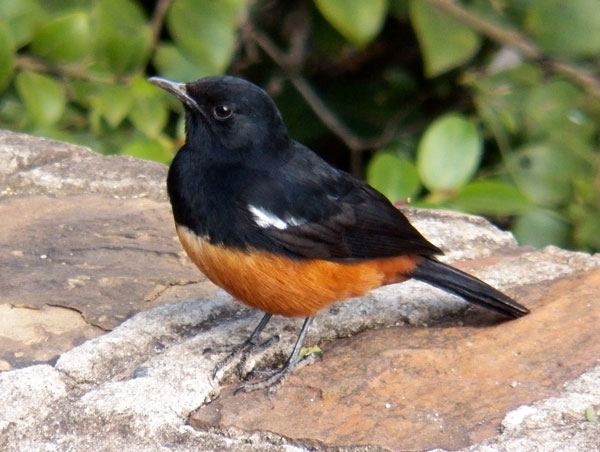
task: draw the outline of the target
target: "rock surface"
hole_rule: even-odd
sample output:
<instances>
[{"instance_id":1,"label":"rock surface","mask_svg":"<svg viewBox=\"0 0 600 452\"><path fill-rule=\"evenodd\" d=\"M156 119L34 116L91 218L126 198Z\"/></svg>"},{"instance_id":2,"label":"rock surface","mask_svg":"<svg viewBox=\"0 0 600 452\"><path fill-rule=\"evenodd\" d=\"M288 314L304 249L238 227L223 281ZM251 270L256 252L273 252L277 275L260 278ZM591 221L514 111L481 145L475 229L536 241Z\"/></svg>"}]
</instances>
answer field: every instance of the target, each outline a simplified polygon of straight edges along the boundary
<instances>
[{"instance_id":1,"label":"rock surface","mask_svg":"<svg viewBox=\"0 0 600 452\"><path fill-rule=\"evenodd\" d=\"M0 130L0 195L24 194L67 195L79 193L96 193L101 195L132 198L147 197L159 200L167 200L165 181L167 168L161 164L140 160L125 156L108 156L102 157L87 148L51 140L37 138L26 135Z\"/></svg>"},{"instance_id":2,"label":"rock surface","mask_svg":"<svg viewBox=\"0 0 600 452\"><path fill-rule=\"evenodd\" d=\"M267 398L260 392L232 395L232 388L223 391L220 398L200 408L191 418L191 425L202 429L211 428L226 429L232 427L249 431L272 431L289 438L322 447L341 445L377 445L390 450L419 450L439 447L454 450L494 436L507 411L560 393L564 383L580 375L600 356L600 342L592 325L600 325L600 304L595 302L600 286L600 268L554 281L546 281L511 290L535 312L517 321L499 322L497 317L474 310L467 315L422 327L401 326L366 332L325 346L325 360L293 374L273 397ZM540 255L536 258L548 263L547 256Z\"/></svg>"},{"instance_id":3,"label":"rock surface","mask_svg":"<svg viewBox=\"0 0 600 452\"><path fill-rule=\"evenodd\" d=\"M212 294L216 288L204 278L184 255L176 237L164 187L167 169L162 165L120 156L104 157L82 147L0 131L0 217L2 221L0 240L0 267L4 270L0 283L0 370L53 360L62 352L113 328L135 313L179 298L171 289L192 285L196 296Z\"/></svg>"},{"instance_id":4,"label":"rock surface","mask_svg":"<svg viewBox=\"0 0 600 452\"><path fill-rule=\"evenodd\" d=\"M284 451L331 450L356 451L435 450L494 451L600 451L600 425L593 419L600 409L600 347L596 337L600 311L600 257L550 248L535 250L519 248L510 234L499 231L482 219L454 213L407 209L417 228L448 253L445 258L510 293L534 311L529 316L508 322L416 281L378 289L366 297L338 304L318 316L307 341L324 349L323 359L296 372L270 399L262 392L230 396L236 379L231 368L216 382L208 374L230 345L243 341L259 320L261 314L244 308L221 291L216 292L180 254L163 190L165 167L118 157L102 157L78 147L0 131L0 208L9 214L2 227L0 260L12 277L0 285L0 349L6 367L49 360L60 352L59 360L0 373L0 443L2 451ZM274 318L263 335L281 338L246 362L248 369L281 363L294 340L301 320Z\"/></svg>"}]
</instances>

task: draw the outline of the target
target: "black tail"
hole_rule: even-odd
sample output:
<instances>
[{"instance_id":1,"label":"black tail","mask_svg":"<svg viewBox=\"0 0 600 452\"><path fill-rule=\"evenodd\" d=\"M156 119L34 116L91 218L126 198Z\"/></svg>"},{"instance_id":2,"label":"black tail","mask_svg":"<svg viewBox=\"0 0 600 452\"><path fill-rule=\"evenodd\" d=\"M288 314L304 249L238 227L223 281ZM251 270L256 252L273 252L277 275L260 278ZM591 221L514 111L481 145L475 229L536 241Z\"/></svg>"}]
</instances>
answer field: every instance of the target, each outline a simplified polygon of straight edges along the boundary
<instances>
[{"instance_id":1,"label":"black tail","mask_svg":"<svg viewBox=\"0 0 600 452\"><path fill-rule=\"evenodd\" d=\"M526 308L484 282L457 269L431 258L425 257L418 265L413 274L414 278L430 284L459 296L470 302L505 315L513 317L521 317L531 312Z\"/></svg>"}]
</instances>

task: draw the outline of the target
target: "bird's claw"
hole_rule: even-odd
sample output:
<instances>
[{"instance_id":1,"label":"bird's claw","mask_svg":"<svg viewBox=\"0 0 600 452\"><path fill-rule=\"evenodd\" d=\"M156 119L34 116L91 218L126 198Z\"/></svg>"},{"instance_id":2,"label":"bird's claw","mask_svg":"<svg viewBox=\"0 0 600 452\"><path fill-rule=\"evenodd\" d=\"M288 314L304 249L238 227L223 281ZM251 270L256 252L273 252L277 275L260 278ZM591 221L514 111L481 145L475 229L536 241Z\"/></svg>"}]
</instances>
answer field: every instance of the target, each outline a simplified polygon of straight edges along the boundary
<instances>
[{"instance_id":1,"label":"bird's claw","mask_svg":"<svg viewBox=\"0 0 600 452\"><path fill-rule=\"evenodd\" d=\"M214 366L211 373L213 381L216 379L219 372L236 358L239 357L239 361L236 367L239 375L242 376L244 366L252 351L265 349L273 343L279 341L279 335L275 335L270 337L262 343L257 343L254 341L249 340L237 345L233 347L232 351L223 359Z\"/></svg>"},{"instance_id":2,"label":"bird's claw","mask_svg":"<svg viewBox=\"0 0 600 452\"><path fill-rule=\"evenodd\" d=\"M275 392L282 384L288 375L301 368L314 362L314 361L322 356L322 352L314 352L305 356L301 359L281 368L273 369L252 370L252 374L261 374L266 377L261 379L240 384L234 391L234 395L240 392L251 392L263 389L267 389L268 396L272 396Z\"/></svg>"}]
</instances>

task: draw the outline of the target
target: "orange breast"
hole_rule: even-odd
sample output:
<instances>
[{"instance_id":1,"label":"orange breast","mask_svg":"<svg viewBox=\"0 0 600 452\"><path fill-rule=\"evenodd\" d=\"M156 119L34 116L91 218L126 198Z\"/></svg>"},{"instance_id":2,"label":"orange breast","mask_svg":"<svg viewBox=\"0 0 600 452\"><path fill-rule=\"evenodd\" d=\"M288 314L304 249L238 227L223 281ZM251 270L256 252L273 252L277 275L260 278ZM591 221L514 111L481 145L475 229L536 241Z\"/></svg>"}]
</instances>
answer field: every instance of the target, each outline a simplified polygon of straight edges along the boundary
<instances>
[{"instance_id":1,"label":"orange breast","mask_svg":"<svg viewBox=\"0 0 600 452\"><path fill-rule=\"evenodd\" d=\"M269 313L287 316L311 316L334 302L352 297L361 296L373 289L382 285L403 281L409 278L420 257L416 256L403 256L386 259L379 259L357 263L340 263L317 259L296 260L258 250L246 251L235 250L211 244L185 227L177 225L177 232L180 240L189 257L210 280L247 305Z\"/></svg>"}]
</instances>

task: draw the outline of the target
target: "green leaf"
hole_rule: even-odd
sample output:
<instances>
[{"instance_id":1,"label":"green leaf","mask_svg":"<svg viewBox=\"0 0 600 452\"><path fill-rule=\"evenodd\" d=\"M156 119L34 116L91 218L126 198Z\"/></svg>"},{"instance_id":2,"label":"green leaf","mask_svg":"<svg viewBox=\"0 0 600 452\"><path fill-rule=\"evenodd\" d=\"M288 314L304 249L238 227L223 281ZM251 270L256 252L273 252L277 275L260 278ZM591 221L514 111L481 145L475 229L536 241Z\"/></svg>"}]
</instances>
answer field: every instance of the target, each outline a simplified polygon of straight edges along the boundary
<instances>
[{"instance_id":1,"label":"green leaf","mask_svg":"<svg viewBox=\"0 0 600 452\"><path fill-rule=\"evenodd\" d=\"M163 93L157 90L144 79L140 77L135 79L131 86L131 90L135 99L135 108L131 110L129 117L136 127L150 137L158 137L167 123L168 115L167 104L163 100Z\"/></svg>"},{"instance_id":2,"label":"green leaf","mask_svg":"<svg viewBox=\"0 0 600 452\"><path fill-rule=\"evenodd\" d=\"M47 23L40 28L36 34L31 44L31 52L36 55L55 63L64 63L77 61L89 53L90 42L90 20L89 16L86 12L80 11L71 13L59 17Z\"/></svg>"},{"instance_id":3,"label":"green leaf","mask_svg":"<svg viewBox=\"0 0 600 452\"><path fill-rule=\"evenodd\" d=\"M582 107L586 99L582 92L570 83L562 81L553 81L548 83L539 84L531 89L525 100L524 109L527 128L530 135L534 137L547 135L555 137L560 140L571 135L590 138L597 132L595 121L589 117Z\"/></svg>"},{"instance_id":4,"label":"green leaf","mask_svg":"<svg viewBox=\"0 0 600 452\"><path fill-rule=\"evenodd\" d=\"M433 77L455 68L470 60L477 52L481 43L480 36L464 25L458 22L426 1L420 0L411 0L409 8L410 18L418 39L424 59L425 72L428 77Z\"/></svg>"},{"instance_id":5,"label":"green leaf","mask_svg":"<svg viewBox=\"0 0 600 452\"><path fill-rule=\"evenodd\" d=\"M310 355L313 355L322 354L322 349L317 345L315 345L311 347L302 347L298 355L298 360L301 360L305 358Z\"/></svg>"},{"instance_id":6,"label":"green leaf","mask_svg":"<svg viewBox=\"0 0 600 452\"><path fill-rule=\"evenodd\" d=\"M96 0L41 0L41 6L50 14L55 17L58 17L71 12L74 11L91 10Z\"/></svg>"},{"instance_id":7,"label":"green leaf","mask_svg":"<svg viewBox=\"0 0 600 452\"><path fill-rule=\"evenodd\" d=\"M362 47L369 43L378 34L382 27L386 16L388 7L387 0L315 0L315 4L320 12L335 29L351 43L359 47Z\"/></svg>"},{"instance_id":8,"label":"green leaf","mask_svg":"<svg viewBox=\"0 0 600 452\"><path fill-rule=\"evenodd\" d=\"M121 154L143 159L161 162L167 164L169 164L173 157L173 155L162 143L162 142L156 139L142 138L137 138L132 141L121 150Z\"/></svg>"},{"instance_id":9,"label":"green leaf","mask_svg":"<svg viewBox=\"0 0 600 452\"><path fill-rule=\"evenodd\" d=\"M116 39L112 40L107 48L110 56L111 67L118 74L128 74L136 72L145 65L146 58L149 54L151 42L151 31L149 26L145 26L138 29L134 38L127 38L126 34L121 35Z\"/></svg>"},{"instance_id":10,"label":"green leaf","mask_svg":"<svg viewBox=\"0 0 600 452\"><path fill-rule=\"evenodd\" d=\"M64 86L53 78L48 76L32 72L21 72L17 74L15 81L17 92L24 102L30 117L36 125L43 126L48 126L57 122L63 114L66 103L66 99Z\"/></svg>"},{"instance_id":11,"label":"green leaf","mask_svg":"<svg viewBox=\"0 0 600 452\"><path fill-rule=\"evenodd\" d=\"M593 406L590 406L586 408L585 413L585 417L588 422L595 423L599 423L599 420L597 415Z\"/></svg>"},{"instance_id":12,"label":"green leaf","mask_svg":"<svg viewBox=\"0 0 600 452\"><path fill-rule=\"evenodd\" d=\"M91 107L97 93L99 84L97 81L84 80L80 79L72 79L68 81L69 85L68 92L74 97L74 101L82 107L88 109Z\"/></svg>"},{"instance_id":13,"label":"green leaf","mask_svg":"<svg viewBox=\"0 0 600 452\"><path fill-rule=\"evenodd\" d=\"M97 26L101 29L107 26L107 31L126 32L131 32L129 38L133 37L140 26L146 25L147 19L138 2L131 0L100 0L96 2L96 7L94 13L99 22Z\"/></svg>"},{"instance_id":14,"label":"green leaf","mask_svg":"<svg viewBox=\"0 0 600 452\"><path fill-rule=\"evenodd\" d=\"M153 62L161 75L173 80L184 81L192 81L205 76L213 74L211 71L192 62L189 58L182 54L178 48L169 44L160 44L154 56Z\"/></svg>"},{"instance_id":15,"label":"green leaf","mask_svg":"<svg viewBox=\"0 0 600 452\"><path fill-rule=\"evenodd\" d=\"M151 42L151 31L145 16L138 3L128 0L100 0L94 10L94 15L97 33L95 46L98 64L119 75L129 74L139 69L145 62L150 50Z\"/></svg>"},{"instance_id":16,"label":"green leaf","mask_svg":"<svg viewBox=\"0 0 600 452\"><path fill-rule=\"evenodd\" d=\"M229 64L234 53L237 27L246 6L246 0L180 0L172 3L166 16L168 29L174 40L181 54L198 66L197 72L202 75L223 73Z\"/></svg>"},{"instance_id":17,"label":"green leaf","mask_svg":"<svg viewBox=\"0 0 600 452\"><path fill-rule=\"evenodd\" d=\"M92 96L91 104L92 110L92 115L104 118L111 127L116 128L124 119L129 113L133 107L134 97L130 87L111 83L98 84L96 92Z\"/></svg>"},{"instance_id":18,"label":"green leaf","mask_svg":"<svg viewBox=\"0 0 600 452\"><path fill-rule=\"evenodd\" d=\"M334 28L332 26L322 14L314 14L314 19L311 26L312 34L311 38L314 43L314 52L325 57L334 59L344 52L344 50L348 45L348 41Z\"/></svg>"},{"instance_id":19,"label":"green leaf","mask_svg":"<svg viewBox=\"0 0 600 452\"><path fill-rule=\"evenodd\" d=\"M526 145L521 148L511 157L510 162L515 171L514 176L518 186L527 197L538 204L546 206L553 206L568 202L571 196L573 180L586 173L584 162L567 149L553 143L541 142Z\"/></svg>"},{"instance_id":20,"label":"green leaf","mask_svg":"<svg viewBox=\"0 0 600 452\"><path fill-rule=\"evenodd\" d=\"M10 83L13 77L15 61L15 53L16 55L15 47L9 27L4 23L0 22L0 92L2 92Z\"/></svg>"},{"instance_id":21,"label":"green leaf","mask_svg":"<svg viewBox=\"0 0 600 452\"><path fill-rule=\"evenodd\" d=\"M553 245L567 248L570 244L570 234L571 230L569 224L566 219L557 213L549 210L537 209L531 211L516 219L512 229L518 241L521 245L528 245L540 248L549 245Z\"/></svg>"},{"instance_id":22,"label":"green leaf","mask_svg":"<svg viewBox=\"0 0 600 452\"><path fill-rule=\"evenodd\" d=\"M494 181L475 181L464 186L456 197L452 199L451 204L455 208L472 213L483 215L487 215L510 216L524 213L530 210L534 205L515 187L502 182Z\"/></svg>"},{"instance_id":23,"label":"green leaf","mask_svg":"<svg viewBox=\"0 0 600 452\"><path fill-rule=\"evenodd\" d=\"M450 114L439 118L430 125L423 136L418 146L417 153L417 168L422 183L431 191L452 191L457 190L469 181L476 172L481 158L482 148L482 140L474 123L460 115Z\"/></svg>"},{"instance_id":24,"label":"green leaf","mask_svg":"<svg viewBox=\"0 0 600 452\"><path fill-rule=\"evenodd\" d=\"M0 2L0 22L5 22L11 31L12 41L16 48L20 48L30 42L34 34L36 27L44 22L46 16L36 0L4 0Z\"/></svg>"},{"instance_id":25,"label":"green leaf","mask_svg":"<svg viewBox=\"0 0 600 452\"><path fill-rule=\"evenodd\" d=\"M578 249L596 250L600 250L600 216L598 211L589 211L586 216L580 219L575 226L574 236Z\"/></svg>"},{"instance_id":26,"label":"green leaf","mask_svg":"<svg viewBox=\"0 0 600 452\"><path fill-rule=\"evenodd\" d=\"M562 55L569 58L580 57L595 57L600 51L600 5L598 0L545 0L530 3L530 7L526 10L525 28L535 39L538 44L546 51Z\"/></svg>"},{"instance_id":27,"label":"green leaf","mask_svg":"<svg viewBox=\"0 0 600 452\"><path fill-rule=\"evenodd\" d=\"M18 96L11 93L7 93L2 96L2 100L0 102L0 127L13 130L23 130L26 128L29 121L27 110L23 103L18 97Z\"/></svg>"},{"instance_id":28,"label":"green leaf","mask_svg":"<svg viewBox=\"0 0 600 452\"><path fill-rule=\"evenodd\" d=\"M161 133L166 124L168 117L168 112L166 108L166 104L159 98L144 97L136 101L136 108L131 111L129 117L134 125L141 131L150 137L156 137Z\"/></svg>"},{"instance_id":29,"label":"green leaf","mask_svg":"<svg viewBox=\"0 0 600 452\"><path fill-rule=\"evenodd\" d=\"M386 152L378 152L370 162L367 171L367 179L370 185L385 195L389 200L393 201L406 200L416 194L420 187L420 183L415 165L411 162L396 155Z\"/></svg>"},{"instance_id":30,"label":"green leaf","mask_svg":"<svg viewBox=\"0 0 600 452\"><path fill-rule=\"evenodd\" d=\"M524 101L531 92L533 86L540 84L543 76L541 72L537 67L524 63L514 68L483 77L469 77L467 83L474 87L476 93L475 102L480 115L485 122L494 130L506 129L507 133L520 133L525 121Z\"/></svg>"}]
</instances>

